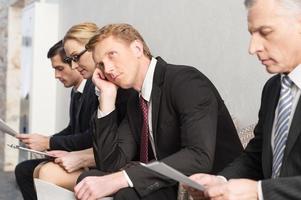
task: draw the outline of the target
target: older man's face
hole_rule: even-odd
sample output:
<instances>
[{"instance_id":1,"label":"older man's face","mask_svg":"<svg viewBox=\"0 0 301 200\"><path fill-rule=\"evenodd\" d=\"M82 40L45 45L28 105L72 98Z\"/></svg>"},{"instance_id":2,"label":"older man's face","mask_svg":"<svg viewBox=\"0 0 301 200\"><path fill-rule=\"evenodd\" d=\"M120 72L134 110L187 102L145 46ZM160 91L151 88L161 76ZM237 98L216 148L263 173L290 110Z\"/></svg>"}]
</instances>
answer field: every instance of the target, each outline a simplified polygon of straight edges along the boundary
<instances>
[{"instance_id":1,"label":"older man's face","mask_svg":"<svg viewBox=\"0 0 301 200\"><path fill-rule=\"evenodd\" d=\"M256 54L258 58L266 68L269 73L288 73L294 69L297 65L301 63L301 17L299 16L293 15L291 11L283 8L279 4L277 0L257 0L254 6L249 9L248 16L248 25L251 38L249 49L249 54Z\"/></svg>"}]
</instances>

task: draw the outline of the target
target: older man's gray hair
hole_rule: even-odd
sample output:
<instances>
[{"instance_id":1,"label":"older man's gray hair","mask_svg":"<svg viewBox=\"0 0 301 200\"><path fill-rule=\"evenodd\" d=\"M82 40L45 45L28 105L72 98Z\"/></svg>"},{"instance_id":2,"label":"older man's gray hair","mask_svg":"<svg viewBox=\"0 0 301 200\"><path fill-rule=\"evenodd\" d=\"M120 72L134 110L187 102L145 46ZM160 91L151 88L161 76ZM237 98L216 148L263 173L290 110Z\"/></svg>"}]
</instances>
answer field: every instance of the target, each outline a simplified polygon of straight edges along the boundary
<instances>
[{"instance_id":1,"label":"older man's gray hair","mask_svg":"<svg viewBox=\"0 0 301 200\"><path fill-rule=\"evenodd\" d=\"M273 1L278 1L283 7L294 12L301 14L301 0L275 0ZM259 0L245 0L244 3L245 7L248 9L249 9Z\"/></svg>"}]
</instances>

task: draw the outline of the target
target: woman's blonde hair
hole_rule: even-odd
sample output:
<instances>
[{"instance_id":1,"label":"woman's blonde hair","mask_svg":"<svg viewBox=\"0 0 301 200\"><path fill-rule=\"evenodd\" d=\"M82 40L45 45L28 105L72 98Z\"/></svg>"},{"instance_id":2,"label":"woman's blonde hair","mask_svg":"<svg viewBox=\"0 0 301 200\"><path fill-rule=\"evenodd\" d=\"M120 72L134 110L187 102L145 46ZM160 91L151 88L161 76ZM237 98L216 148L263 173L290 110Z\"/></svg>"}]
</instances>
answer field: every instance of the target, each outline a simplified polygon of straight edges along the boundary
<instances>
[{"instance_id":1,"label":"woman's blonde hair","mask_svg":"<svg viewBox=\"0 0 301 200\"><path fill-rule=\"evenodd\" d=\"M71 40L75 40L81 44L84 45L86 45L92 36L94 36L98 29L97 25L95 23L85 22L86 23L81 23L73 26L68 30L63 39L64 43L68 40L71 39Z\"/></svg>"}]
</instances>

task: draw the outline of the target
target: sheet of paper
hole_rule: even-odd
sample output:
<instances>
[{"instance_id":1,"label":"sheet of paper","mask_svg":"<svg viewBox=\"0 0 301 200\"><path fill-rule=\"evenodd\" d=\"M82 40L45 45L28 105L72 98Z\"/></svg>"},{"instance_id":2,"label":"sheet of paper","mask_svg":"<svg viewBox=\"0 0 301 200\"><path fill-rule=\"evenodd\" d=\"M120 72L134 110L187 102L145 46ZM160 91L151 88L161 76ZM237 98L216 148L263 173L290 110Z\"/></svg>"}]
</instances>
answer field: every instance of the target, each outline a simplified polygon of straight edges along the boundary
<instances>
[{"instance_id":1,"label":"sheet of paper","mask_svg":"<svg viewBox=\"0 0 301 200\"><path fill-rule=\"evenodd\" d=\"M180 172L173 168L163 163L163 162L156 161L148 164L146 164L140 163L144 166L160 174L172 179L189 186L196 189L203 191L204 189L205 188L201 185L190 179L186 176Z\"/></svg>"},{"instance_id":2,"label":"sheet of paper","mask_svg":"<svg viewBox=\"0 0 301 200\"><path fill-rule=\"evenodd\" d=\"M0 120L0 129L1 131L10 135L14 137L16 137L14 136L18 133L15 131L10 127L1 119Z\"/></svg>"},{"instance_id":3,"label":"sheet of paper","mask_svg":"<svg viewBox=\"0 0 301 200\"><path fill-rule=\"evenodd\" d=\"M48 200L52 199L59 200L76 200L74 193L64 188L63 188L51 183L38 179L35 178L34 181L37 193L37 196L39 200Z\"/></svg>"},{"instance_id":4,"label":"sheet of paper","mask_svg":"<svg viewBox=\"0 0 301 200\"><path fill-rule=\"evenodd\" d=\"M74 193L64 188L58 186L54 184L38 179L35 178L34 180L35 186L37 193L38 200L76 200ZM113 200L113 198L111 197L107 197L103 198L98 200Z\"/></svg>"}]
</instances>

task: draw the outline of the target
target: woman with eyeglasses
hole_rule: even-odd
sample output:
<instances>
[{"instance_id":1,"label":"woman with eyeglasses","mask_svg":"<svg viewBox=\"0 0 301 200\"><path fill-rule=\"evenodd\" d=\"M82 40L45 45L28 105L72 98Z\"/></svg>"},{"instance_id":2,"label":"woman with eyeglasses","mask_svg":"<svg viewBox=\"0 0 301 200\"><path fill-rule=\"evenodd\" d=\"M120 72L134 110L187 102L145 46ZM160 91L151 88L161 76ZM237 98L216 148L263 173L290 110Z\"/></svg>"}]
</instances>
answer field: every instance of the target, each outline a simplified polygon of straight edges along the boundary
<instances>
[{"instance_id":1,"label":"woman with eyeglasses","mask_svg":"<svg viewBox=\"0 0 301 200\"><path fill-rule=\"evenodd\" d=\"M92 23L84 23L73 26L69 29L66 34L64 38L64 48L66 52L67 58L66 56L66 61L72 62L71 63L72 68L78 70L85 79L87 79L91 78L95 69L95 64L92 57L92 52L90 52L85 49L85 45L87 44L89 40L96 32L98 28L97 28L96 24Z\"/></svg>"}]
</instances>

